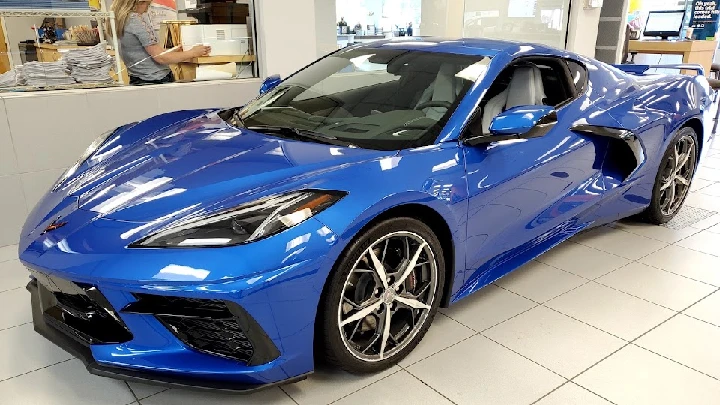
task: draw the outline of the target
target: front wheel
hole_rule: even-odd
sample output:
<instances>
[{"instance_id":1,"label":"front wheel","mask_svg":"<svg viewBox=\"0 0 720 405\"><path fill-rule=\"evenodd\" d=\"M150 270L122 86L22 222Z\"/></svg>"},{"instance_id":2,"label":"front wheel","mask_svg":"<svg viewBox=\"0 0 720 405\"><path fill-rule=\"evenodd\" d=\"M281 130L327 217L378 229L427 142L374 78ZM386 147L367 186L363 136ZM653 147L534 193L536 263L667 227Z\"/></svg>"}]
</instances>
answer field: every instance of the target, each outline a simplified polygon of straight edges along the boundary
<instances>
[{"instance_id":1,"label":"front wheel","mask_svg":"<svg viewBox=\"0 0 720 405\"><path fill-rule=\"evenodd\" d=\"M697 135L692 128L684 127L679 130L674 137L660 164L653 190L651 203L645 213L647 220L655 224L662 224L668 222L677 214L689 192L692 180L696 170L698 149Z\"/></svg>"},{"instance_id":2,"label":"front wheel","mask_svg":"<svg viewBox=\"0 0 720 405\"><path fill-rule=\"evenodd\" d=\"M420 221L409 218L395 218L383 222L373 227L353 242L329 279L322 310L322 329L325 357L328 362L349 372L356 373L374 372L386 369L400 361L418 344L428 329L437 311L443 289L445 267L441 245L432 231Z\"/></svg>"}]
</instances>

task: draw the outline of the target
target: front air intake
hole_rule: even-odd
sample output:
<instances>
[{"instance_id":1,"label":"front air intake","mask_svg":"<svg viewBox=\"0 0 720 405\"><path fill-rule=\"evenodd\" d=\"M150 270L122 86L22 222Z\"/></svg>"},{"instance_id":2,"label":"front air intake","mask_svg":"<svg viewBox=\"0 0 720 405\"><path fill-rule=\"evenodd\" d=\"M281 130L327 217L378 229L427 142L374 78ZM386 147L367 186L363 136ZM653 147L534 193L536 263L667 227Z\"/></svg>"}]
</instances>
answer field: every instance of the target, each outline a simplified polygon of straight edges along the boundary
<instances>
[{"instance_id":1,"label":"front air intake","mask_svg":"<svg viewBox=\"0 0 720 405\"><path fill-rule=\"evenodd\" d=\"M124 343L131 340L133 336L107 300L94 285L78 283L36 272L32 272L38 293L44 320L50 325L83 345Z\"/></svg>"},{"instance_id":2,"label":"front air intake","mask_svg":"<svg viewBox=\"0 0 720 405\"><path fill-rule=\"evenodd\" d=\"M280 353L277 348L264 331L250 315L241 307L233 302L213 299L202 299L146 294L135 294L137 301L126 306L121 312L152 315L157 319L182 342L189 347L201 352L240 361L248 365L264 364L278 358Z\"/></svg>"}]
</instances>

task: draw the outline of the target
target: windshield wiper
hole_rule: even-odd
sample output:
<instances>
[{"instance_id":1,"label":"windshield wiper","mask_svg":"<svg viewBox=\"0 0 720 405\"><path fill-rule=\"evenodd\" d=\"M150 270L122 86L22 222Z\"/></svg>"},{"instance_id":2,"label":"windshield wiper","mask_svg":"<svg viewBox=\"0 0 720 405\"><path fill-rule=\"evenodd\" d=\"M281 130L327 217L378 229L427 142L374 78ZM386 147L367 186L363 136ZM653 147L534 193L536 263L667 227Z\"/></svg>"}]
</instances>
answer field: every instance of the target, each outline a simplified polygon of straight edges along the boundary
<instances>
[{"instance_id":1,"label":"windshield wiper","mask_svg":"<svg viewBox=\"0 0 720 405\"><path fill-rule=\"evenodd\" d=\"M231 125L237 126L246 127L244 121L241 116L240 112L242 111L242 107L237 107L232 116L232 120L234 121Z\"/></svg>"},{"instance_id":2,"label":"windshield wiper","mask_svg":"<svg viewBox=\"0 0 720 405\"><path fill-rule=\"evenodd\" d=\"M255 131L264 132L277 134L296 139L301 138L310 139L322 143L336 145L351 146L351 144L347 142L339 140L337 137L310 130L306 130L292 127L274 126L267 126L263 125L261 126L251 126L246 128Z\"/></svg>"}]
</instances>

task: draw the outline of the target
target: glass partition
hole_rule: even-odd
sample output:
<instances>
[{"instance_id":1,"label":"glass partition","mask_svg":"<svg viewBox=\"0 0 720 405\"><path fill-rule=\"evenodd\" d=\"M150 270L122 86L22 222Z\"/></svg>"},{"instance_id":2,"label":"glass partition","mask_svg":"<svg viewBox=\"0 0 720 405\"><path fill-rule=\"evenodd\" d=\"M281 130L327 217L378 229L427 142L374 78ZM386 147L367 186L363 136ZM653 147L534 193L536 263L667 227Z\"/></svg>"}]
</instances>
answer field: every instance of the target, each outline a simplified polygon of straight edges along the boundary
<instances>
[{"instance_id":1,"label":"glass partition","mask_svg":"<svg viewBox=\"0 0 720 405\"><path fill-rule=\"evenodd\" d=\"M135 85L148 85L178 82L252 78L258 76L257 45L253 0L236 0L232 2L209 0L157 0L139 3L132 0L42 0L35 2L25 2L13 0L0 0L0 92L50 90ZM127 3L135 7L128 13Z\"/></svg>"},{"instance_id":2,"label":"glass partition","mask_svg":"<svg viewBox=\"0 0 720 405\"><path fill-rule=\"evenodd\" d=\"M466 0L463 18L463 37L482 37L539 43L563 49L565 46L570 0Z\"/></svg>"}]
</instances>

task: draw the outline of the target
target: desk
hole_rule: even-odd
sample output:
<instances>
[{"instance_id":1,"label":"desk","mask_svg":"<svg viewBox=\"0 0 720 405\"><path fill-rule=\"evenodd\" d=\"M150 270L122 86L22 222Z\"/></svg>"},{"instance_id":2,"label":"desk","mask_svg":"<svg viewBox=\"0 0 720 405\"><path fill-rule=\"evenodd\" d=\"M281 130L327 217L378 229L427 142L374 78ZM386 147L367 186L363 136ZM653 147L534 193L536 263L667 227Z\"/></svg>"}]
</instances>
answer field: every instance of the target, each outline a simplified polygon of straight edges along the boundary
<instances>
[{"instance_id":1,"label":"desk","mask_svg":"<svg viewBox=\"0 0 720 405\"><path fill-rule=\"evenodd\" d=\"M253 55L228 55L224 56L211 56L195 58L186 62L178 63L180 64L170 65L177 81L184 82L190 82L196 79L197 68L202 65L222 65L230 63L251 63L256 61L256 57Z\"/></svg>"},{"instance_id":2,"label":"desk","mask_svg":"<svg viewBox=\"0 0 720 405\"><path fill-rule=\"evenodd\" d=\"M709 74L713 60L714 54L718 45L717 41L697 40L669 41L667 40L631 40L629 44L629 52L649 54L669 54L682 55L683 59L683 63L699 64L703 66L706 75Z\"/></svg>"},{"instance_id":3,"label":"desk","mask_svg":"<svg viewBox=\"0 0 720 405\"><path fill-rule=\"evenodd\" d=\"M60 45L54 44L40 43L36 45L37 47L38 62L55 62L60 60L62 56L61 50L88 48L87 46L69 45ZM129 77L126 69L124 63L120 62L123 70L123 84L129 84ZM117 75L114 66L110 73L113 80L117 81ZM108 50L108 55L115 56L115 50Z\"/></svg>"}]
</instances>

